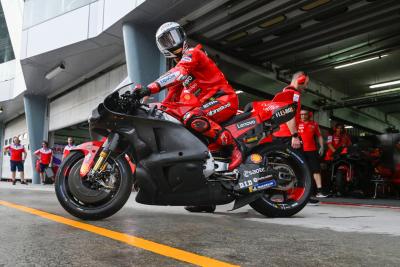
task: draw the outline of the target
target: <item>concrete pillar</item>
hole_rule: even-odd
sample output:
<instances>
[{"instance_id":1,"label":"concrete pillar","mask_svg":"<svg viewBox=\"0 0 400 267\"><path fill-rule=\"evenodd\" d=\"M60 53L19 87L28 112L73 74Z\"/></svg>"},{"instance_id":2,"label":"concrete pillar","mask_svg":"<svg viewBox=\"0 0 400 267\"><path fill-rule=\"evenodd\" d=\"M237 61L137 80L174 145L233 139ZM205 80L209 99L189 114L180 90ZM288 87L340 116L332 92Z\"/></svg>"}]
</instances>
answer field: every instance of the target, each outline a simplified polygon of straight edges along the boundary
<instances>
[{"instance_id":1,"label":"concrete pillar","mask_svg":"<svg viewBox=\"0 0 400 267\"><path fill-rule=\"evenodd\" d=\"M123 34L127 67L128 75L131 81L137 83L144 85L146 85L158 78L161 73L165 72L165 59L162 58L155 41L155 36L156 28L143 26L144 25L136 25L133 23L125 23L123 26Z\"/></svg>"},{"instance_id":2,"label":"concrete pillar","mask_svg":"<svg viewBox=\"0 0 400 267\"><path fill-rule=\"evenodd\" d=\"M24 98L24 102L25 112L27 124L31 150L30 150L33 169L35 167L36 161L36 157L33 153L40 148L43 140L47 140L48 132L46 125L47 108L48 102L46 97L41 96L29 95L25 95ZM34 169L33 173L32 182L34 184L40 184L40 178L38 173Z\"/></svg>"}]
</instances>

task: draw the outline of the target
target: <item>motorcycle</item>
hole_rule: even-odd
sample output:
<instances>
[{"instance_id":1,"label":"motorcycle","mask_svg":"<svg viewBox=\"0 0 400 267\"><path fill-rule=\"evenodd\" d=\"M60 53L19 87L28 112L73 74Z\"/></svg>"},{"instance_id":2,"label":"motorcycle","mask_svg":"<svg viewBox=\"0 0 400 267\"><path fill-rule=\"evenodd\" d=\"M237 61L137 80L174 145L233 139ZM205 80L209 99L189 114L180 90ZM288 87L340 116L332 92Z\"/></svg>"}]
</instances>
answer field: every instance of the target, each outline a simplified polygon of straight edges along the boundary
<instances>
[{"instance_id":1,"label":"motorcycle","mask_svg":"<svg viewBox=\"0 0 400 267\"><path fill-rule=\"evenodd\" d=\"M363 195L367 195L371 190L369 181L372 173L371 160L355 143L349 147L341 147L334 152L331 168L331 181L333 185L333 191L339 196L344 196L355 190L362 190Z\"/></svg>"},{"instance_id":2,"label":"motorcycle","mask_svg":"<svg viewBox=\"0 0 400 267\"><path fill-rule=\"evenodd\" d=\"M64 161L57 172L55 187L57 198L66 211L81 219L97 220L111 216L123 207L130 195L133 187L137 190L136 201L143 204L156 205L191 206L220 205L234 202L233 210L249 204L254 210L268 217L287 217L298 213L308 202L311 185L311 176L302 157L293 148L271 144L271 134L282 124L294 117L296 108L293 104L283 102L265 101L254 102L247 106L243 112L224 122L222 126L229 130L243 149L245 157L242 164L233 171L228 171L230 151L212 144L202 136L187 130L179 119L193 106L171 103L145 105L123 87L116 90L105 98L104 102L94 109L89 119L89 128L92 135L102 136L102 140L88 142L76 147Z\"/></svg>"}]
</instances>

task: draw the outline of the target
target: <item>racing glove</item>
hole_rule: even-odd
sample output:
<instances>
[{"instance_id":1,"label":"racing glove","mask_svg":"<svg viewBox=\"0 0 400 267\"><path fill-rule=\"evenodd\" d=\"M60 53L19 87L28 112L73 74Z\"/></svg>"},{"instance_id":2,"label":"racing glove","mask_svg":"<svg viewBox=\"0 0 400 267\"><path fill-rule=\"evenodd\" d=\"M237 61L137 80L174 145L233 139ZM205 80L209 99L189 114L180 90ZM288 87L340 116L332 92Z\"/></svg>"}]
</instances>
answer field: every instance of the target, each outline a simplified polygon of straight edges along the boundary
<instances>
[{"instance_id":1,"label":"racing glove","mask_svg":"<svg viewBox=\"0 0 400 267\"><path fill-rule=\"evenodd\" d=\"M135 86L132 93L132 96L137 99L142 99L143 97L151 95L151 92L149 88L147 87L141 87L143 86L139 84Z\"/></svg>"}]
</instances>

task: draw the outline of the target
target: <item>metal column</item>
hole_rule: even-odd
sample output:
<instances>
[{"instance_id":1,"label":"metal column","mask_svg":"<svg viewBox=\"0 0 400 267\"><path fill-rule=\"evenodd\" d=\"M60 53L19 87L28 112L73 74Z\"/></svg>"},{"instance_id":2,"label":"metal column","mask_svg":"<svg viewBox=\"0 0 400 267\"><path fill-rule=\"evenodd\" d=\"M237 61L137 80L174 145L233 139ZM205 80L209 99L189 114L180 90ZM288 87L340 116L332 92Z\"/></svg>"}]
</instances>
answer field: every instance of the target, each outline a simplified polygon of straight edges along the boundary
<instances>
[{"instance_id":1,"label":"metal column","mask_svg":"<svg viewBox=\"0 0 400 267\"><path fill-rule=\"evenodd\" d=\"M46 97L41 96L29 95L25 95L24 98L24 104L27 124L30 143L30 147L31 159L33 168L35 167L36 161L36 156L34 155L34 151L40 148L43 140L47 140L48 130L46 126L47 106L48 102ZM34 169L33 173L32 182L34 184L40 184L40 178L38 173Z\"/></svg>"}]
</instances>

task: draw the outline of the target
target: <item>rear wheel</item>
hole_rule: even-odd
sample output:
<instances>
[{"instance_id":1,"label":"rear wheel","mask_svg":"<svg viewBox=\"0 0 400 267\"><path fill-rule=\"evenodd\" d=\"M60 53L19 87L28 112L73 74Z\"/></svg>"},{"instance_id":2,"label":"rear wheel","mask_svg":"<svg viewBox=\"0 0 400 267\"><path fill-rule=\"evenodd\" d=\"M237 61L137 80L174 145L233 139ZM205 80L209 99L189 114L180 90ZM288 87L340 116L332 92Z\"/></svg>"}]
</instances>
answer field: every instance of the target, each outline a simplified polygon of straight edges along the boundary
<instances>
[{"instance_id":1,"label":"rear wheel","mask_svg":"<svg viewBox=\"0 0 400 267\"><path fill-rule=\"evenodd\" d=\"M55 190L58 199L63 208L71 214L79 218L87 220L99 220L111 216L123 207L130 195L133 181L129 166L124 157L116 157L110 156L107 161L107 167L102 176L95 179L90 179L86 176L82 178L80 175L80 170L84 157L83 153L79 152L72 152L63 163L57 173L56 178Z\"/></svg>"},{"instance_id":2,"label":"rear wheel","mask_svg":"<svg viewBox=\"0 0 400 267\"><path fill-rule=\"evenodd\" d=\"M311 192L311 176L306 163L302 157L297 152L290 148L283 146L272 146L270 147L266 147L258 151L263 157L268 159L267 167L275 170L279 172L278 186L265 191L262 197L251 203L250 206L258 212L269 217L289 217L301 211L307 203Z\"/></svg>"}]
</instances>

